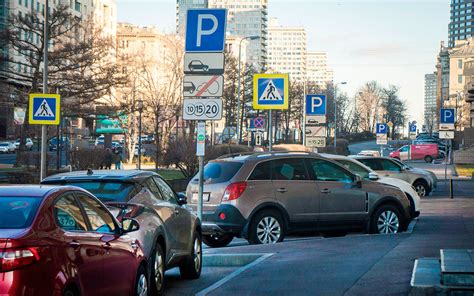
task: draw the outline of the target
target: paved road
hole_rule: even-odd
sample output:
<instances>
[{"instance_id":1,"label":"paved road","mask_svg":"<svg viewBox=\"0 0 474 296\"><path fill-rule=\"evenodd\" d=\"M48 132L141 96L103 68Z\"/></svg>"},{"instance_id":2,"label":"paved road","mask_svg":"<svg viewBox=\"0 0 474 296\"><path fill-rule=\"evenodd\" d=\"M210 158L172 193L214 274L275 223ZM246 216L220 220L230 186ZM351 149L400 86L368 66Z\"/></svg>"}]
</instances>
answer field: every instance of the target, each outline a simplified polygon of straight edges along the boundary
<instances>
[{"instance_id":1,"label":"paved road","mask_svg":"<svg viewBox=\"0 0 474 296\"><path fill-rule=\"evenodd\" d=\"M456 181L457 196L453 199L446 198L447 188L443 181L431 197L422 200L422 213L414 228L413 232L394 235L352 235L335 238L310 237L289 239L282 243L274 245L249 246L243 242L236 242L233 247L218 249L206 249L204 253L211 254L274 253L271 257L236 276L213 291L208 295L407 295L410 289L409 284L414 261L418 257L439 257L439 248L472 248L474 241L474 181ZM207 269L202 279L190 282L177 280L177 271L172 271L169 276L170 280L166 295L182 295L180 291L192 294L201 291L204 286L214 284L216 273L222 272L221 278L227 275L233 270Z\"/></svg>"}]
</instances>

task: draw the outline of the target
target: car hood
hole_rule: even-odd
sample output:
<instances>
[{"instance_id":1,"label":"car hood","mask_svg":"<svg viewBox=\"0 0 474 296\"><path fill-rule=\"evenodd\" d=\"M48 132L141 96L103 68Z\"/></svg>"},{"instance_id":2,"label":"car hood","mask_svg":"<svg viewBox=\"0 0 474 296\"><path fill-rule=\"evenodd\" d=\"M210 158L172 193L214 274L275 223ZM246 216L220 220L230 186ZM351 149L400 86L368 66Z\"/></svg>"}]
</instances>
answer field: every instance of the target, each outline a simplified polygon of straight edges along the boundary
<instances>
[{"instance_id":1,"label":"car hood","mask_svg":"<svg viewBox=\"0 0 474 296\"><path fill-rule=\"evenodd\" d=\"M416 191L413 189L412 185L407 182L400 179L385 177L381 177L378 181L378 182L391 185L396 187L403 191L405 193L409 194L412 198L415 204L415 210L419 210L420 202L420 198Z\"/></svg>"}]
</instances>

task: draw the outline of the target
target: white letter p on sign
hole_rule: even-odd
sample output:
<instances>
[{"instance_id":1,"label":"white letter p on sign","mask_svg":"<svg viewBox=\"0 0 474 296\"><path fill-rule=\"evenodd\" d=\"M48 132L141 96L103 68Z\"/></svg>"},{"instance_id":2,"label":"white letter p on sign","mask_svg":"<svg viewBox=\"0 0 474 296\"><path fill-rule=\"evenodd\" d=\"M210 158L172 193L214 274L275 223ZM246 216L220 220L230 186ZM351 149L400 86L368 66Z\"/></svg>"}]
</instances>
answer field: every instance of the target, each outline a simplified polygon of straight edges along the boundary
<instances>
[{"instance_id":1,"label":"white letter p on sign","mask_svg":"<svg viewBox=\"0 0 474 296\"><path fill-rule=\"evenodd\" d=\"M311 111L314 112L315 112L315 109L321 106L322 106L323 102L323 100L319 97L312 97L311 100Z\"/></svg>"},{"instance_id":2,"label":"white letter p on sign","mask_svg":"<svg viewBox=\"0 0 474 296\"><path fill-rule=\"evenodd\" d=\"M217 30L218 26L218 21L217 19L214 15L210 14L199 14L198 17L197 31L196 46L199 47L201 46L201 37L206 35L210 35L214 33ZM203 30L202 27L203 21L204 19L208 19L212 21L213 25L211 29L207 30Z\"/></svg>"}]
</instances>

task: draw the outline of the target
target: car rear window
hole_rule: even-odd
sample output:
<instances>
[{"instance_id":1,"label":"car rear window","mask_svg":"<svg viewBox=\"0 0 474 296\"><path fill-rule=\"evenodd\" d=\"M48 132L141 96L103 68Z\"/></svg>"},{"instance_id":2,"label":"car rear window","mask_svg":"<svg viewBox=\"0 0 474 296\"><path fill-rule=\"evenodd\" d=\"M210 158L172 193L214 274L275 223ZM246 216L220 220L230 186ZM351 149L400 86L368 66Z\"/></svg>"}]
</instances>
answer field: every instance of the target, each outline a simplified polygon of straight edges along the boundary
<instances>
[{"instance_id":1,"label":"car rear window","mask_svg":"<svg viewBox=\"0 0 474 296\"><path fill-rule=\"evenodd\" d=\"M67 182L67 185L77 186L86 190L90 192L103 202L125 202L132 191L135 188L133 184L129 183L104 180L105 181L92 181L86 182L82 181L74 182Z\"/></svg>"},{"instance_id":2,"label":"car rear window","mask_svg":"<svg viewBox=\"0 0 474 296\"><path fill-rule=\"evenodd\" d=\"M230 180L238 171L242 167L243 163L239 162L222 161L220 162L211 162L206 165L204 169L204 179L206 184L210 184L226 182Z\"/></svg>"},{"instance_id":3,"label":"car rear window","mask_svg":"<svg viewBox=\"0 0 474 296\"><path fill-rule=\"evenodd\" d=\"M362 158L360 159L356 159L360 162L371 168L373 170L378 171L383 170L383 168L379 160L377 159L368 159Z\"/></svg>"},{"instance_id":4,"label":"car rear window","mask_svg":"<svg viewBox=\"0 0 474 296\"><path fill-rule=\"evenodd\" d=\"M20 229L29 227L32 223L42 199L37 197L0 197L0 229Z\"/></svg>"}]
</instances>

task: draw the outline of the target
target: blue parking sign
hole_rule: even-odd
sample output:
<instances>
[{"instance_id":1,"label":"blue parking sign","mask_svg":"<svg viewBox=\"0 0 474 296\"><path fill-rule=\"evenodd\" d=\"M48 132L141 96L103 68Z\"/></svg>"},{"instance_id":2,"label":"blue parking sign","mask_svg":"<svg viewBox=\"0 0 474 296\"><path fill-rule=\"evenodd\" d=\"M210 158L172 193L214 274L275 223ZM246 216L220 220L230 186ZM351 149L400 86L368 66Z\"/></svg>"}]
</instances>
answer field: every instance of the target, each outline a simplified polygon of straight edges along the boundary
<instances>
[{"instance_id":1,"label":"blue parking sign","mask_svg":"<svg viewBox=\"0 0 474 296\"><path fill-rule=\"evenodd\" d=\"M455 122L455 110L453 109L441 109L440 112L440 123L443 124L454 124Z\"/></svg>"},{"instance_id":2,"label":"blue parking sign","mask_svg":"<svg viewBox=\"0 0 474 296\"><path fill-rule=\"evenodd\" d=\"M417 128L416 125L417 124L411 124L410 127L410 132L415 133L416 133Z\"/></svg>"},{"instance_id":3,"label":"blue parking sign","mask_svg":"<svg viewBox=\"0 0 474 296\"><path fill-rule=\"evenodd\" d=\"M377 123L376 128L376 134L386 134L387 132L387 124L383 124Z\"/></svg>"},{"instance_id":4,"label":"blue parking sign","mask_svg":"<svg viewBox=\"0 0 474 296\"><path fill-rule=\"evenodd\" d=\"M227 9L190 9L187 13L186 35L185 50L187 52L220 52L224 51Z\"/></svg>"},{"instance_id":5,"label":"blue parking sign","mask_svg":"<svg viewBox=\"0 0 474 296\"><path fill-rule=\"evenodd\" d=\"M325 115L326 113L326 95L322 94L311 94L306 96L306 115Z\"/></svg>"}]
</instances>

